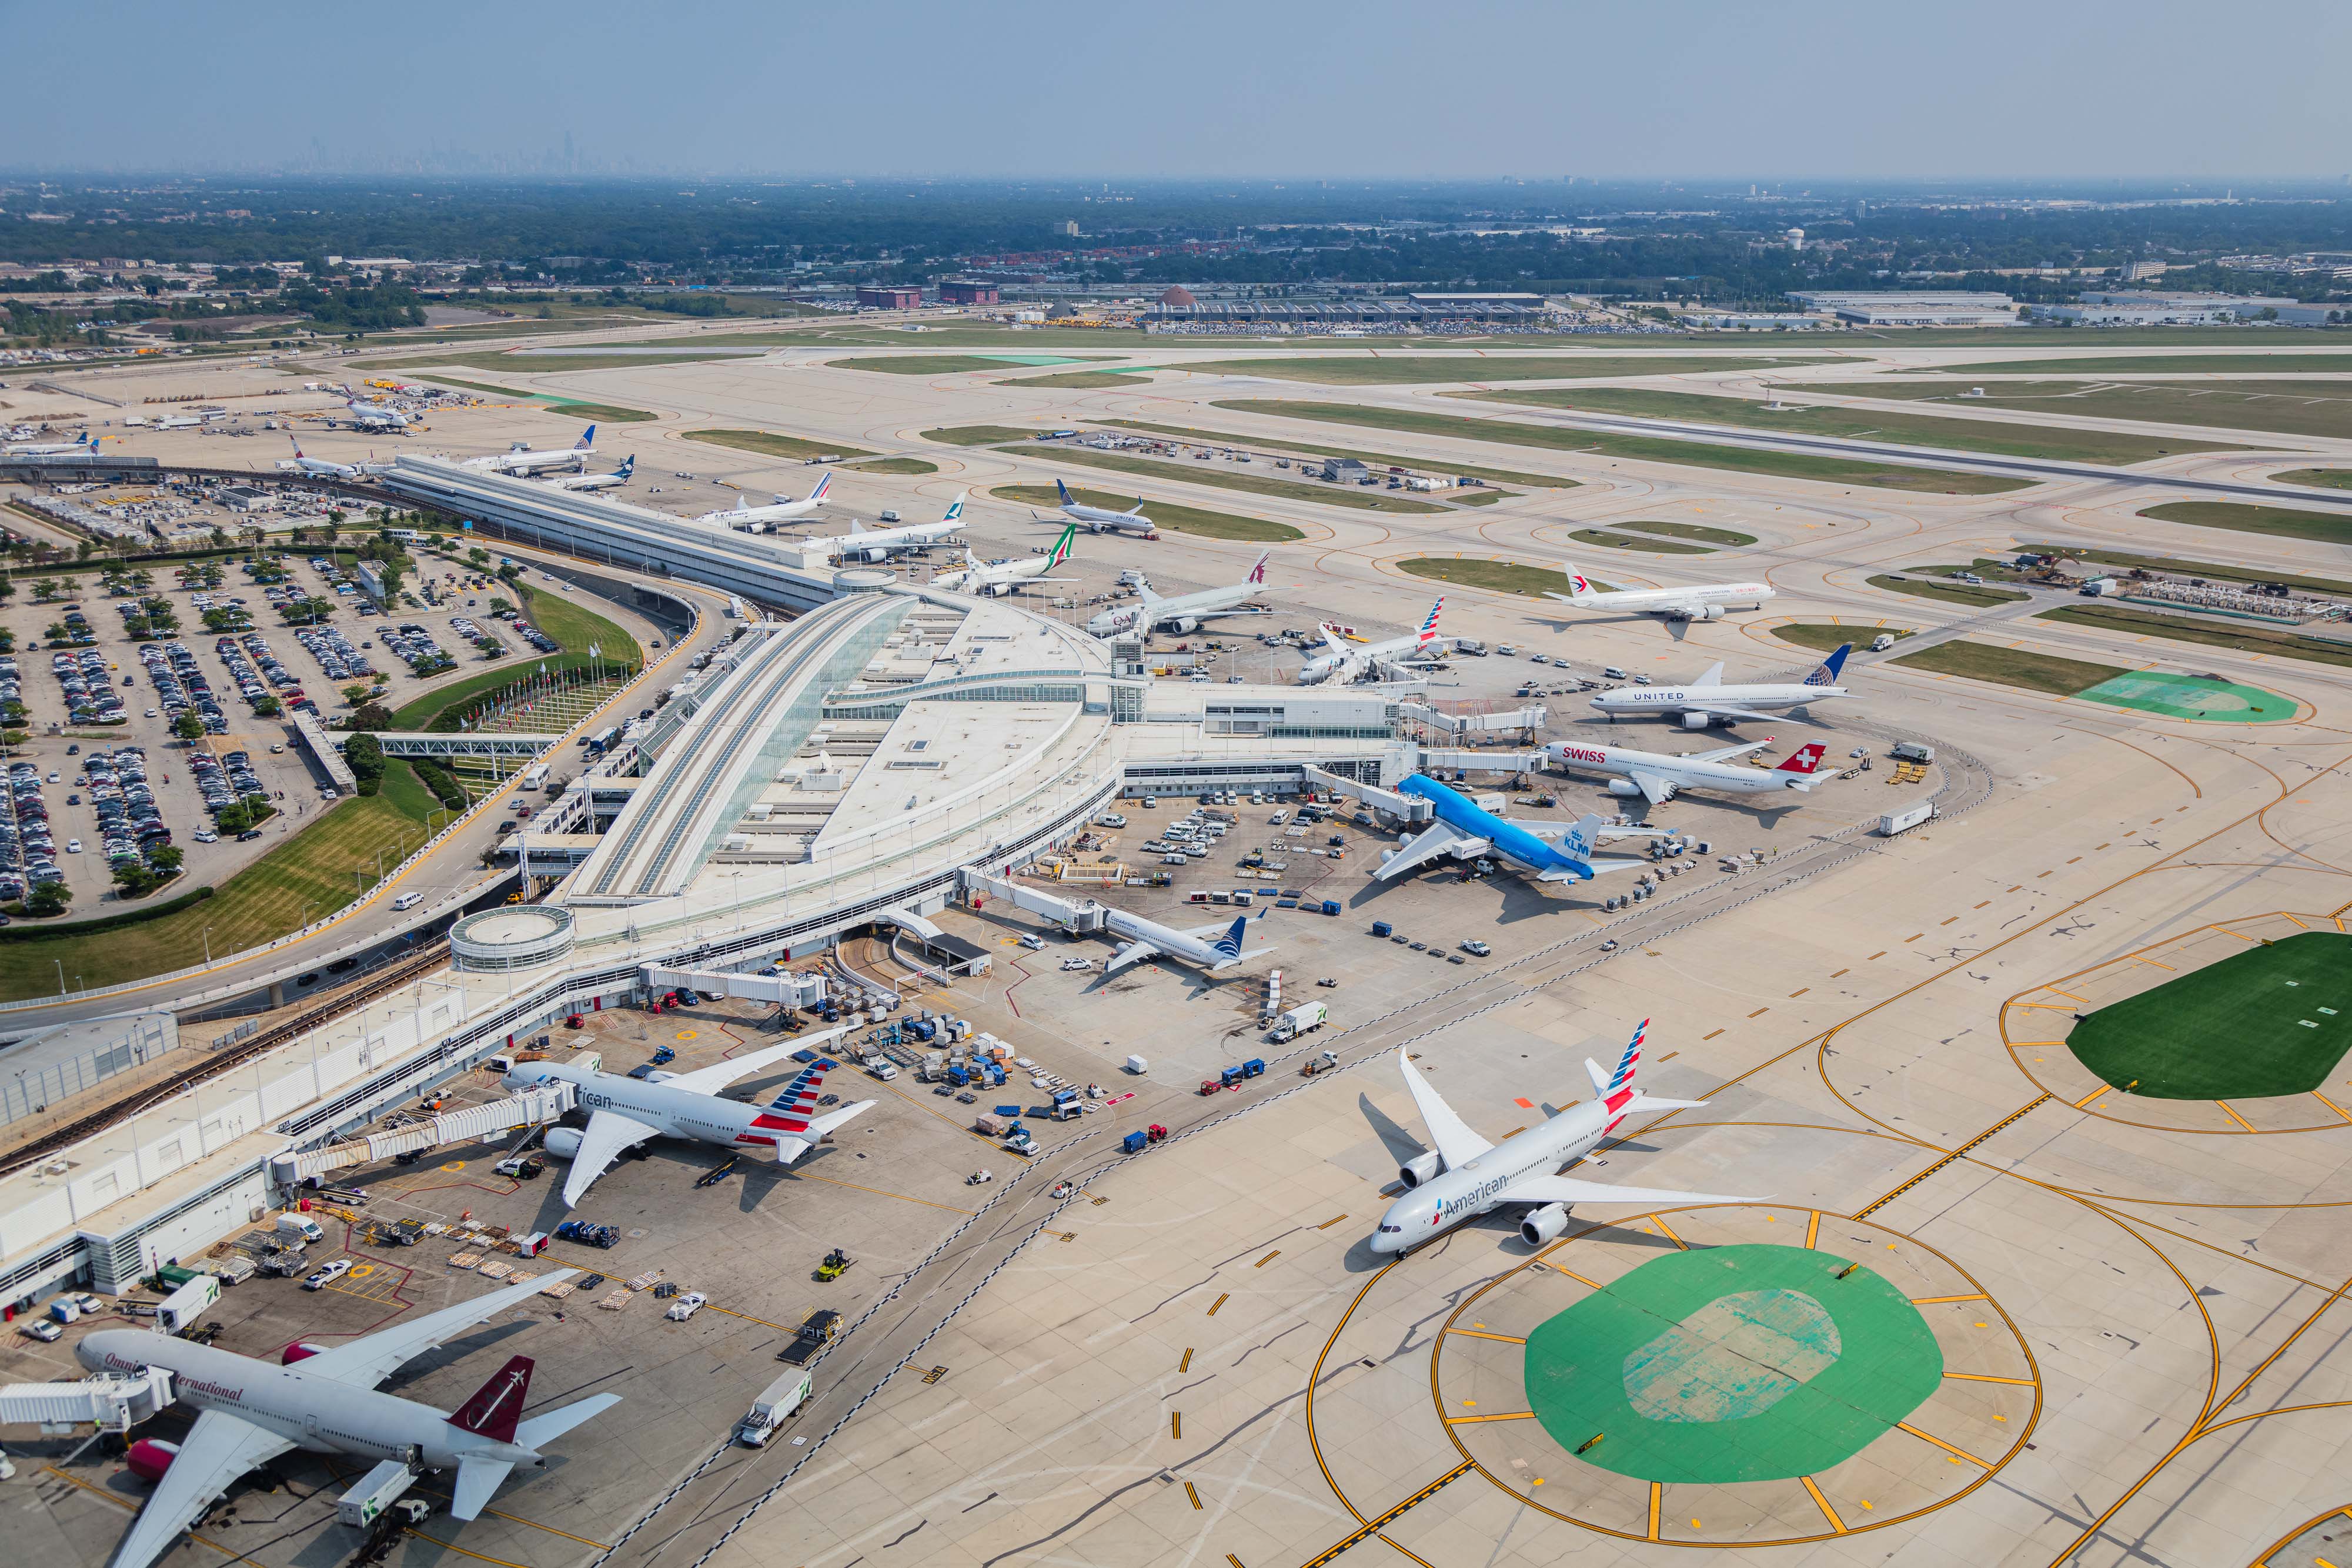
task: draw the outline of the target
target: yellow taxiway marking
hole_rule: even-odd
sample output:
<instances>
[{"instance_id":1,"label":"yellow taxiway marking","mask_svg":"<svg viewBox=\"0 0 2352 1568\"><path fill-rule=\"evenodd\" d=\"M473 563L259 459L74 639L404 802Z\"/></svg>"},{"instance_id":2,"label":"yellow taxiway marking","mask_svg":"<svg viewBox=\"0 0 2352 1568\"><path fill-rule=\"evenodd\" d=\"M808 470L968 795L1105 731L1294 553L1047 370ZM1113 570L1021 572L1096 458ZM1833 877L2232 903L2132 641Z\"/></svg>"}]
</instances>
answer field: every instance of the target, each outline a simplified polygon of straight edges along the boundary
<instances>
[{"instance_id":1,"label":"yellow taxiway marking","mask_svg":"<svg viewBox=\"0 0 2352 1568\"><path fill-rule=\"evenodd\" d=\"M1820 1210L1811 1211L1806 1235L1805 1247L1809 1249L1815 1248L1822 1215Z\"/></svg>"},{"instance_id":2,"label":"yellow taxiway marking","mask_svg":"<svg viewBox=\"0 0 2352 1568\"><path fill-rule=\"evenodd\" d=\"M1529 1410L1513 1412L1447 1417L1449 1425L1473 1424L1499 1421L1506 1421L1534 1418L1534 1412Z\"/></svg>"},{"instance_id":3,"label":"yellow taxiway marking","mask_svg":"<svg viewBox=\"0 0 2352 1568\"><path fill-rule=\"evenodd\" d=\"M1994 1468L1990 1463L1906 1423L1897 1423L1899 1429L1980 1468L1989 1470Z\"/></svg>"},{"instance_id":4,"label":"yellow taxiway marking","mask_svg":"<svg viewBox=\"0 0 2352 1568\"><path fill-rule=\"evenodd\" d=\"M1281 1254L1279 1249L1271 1251L1260 1259L1253 1265L1254 1269L1261 1269Z\"/></svg>"},{"instance_id":5,"label":"yellow taxiway marking","mask_svg":"<svg viewBox=\"0 0 2352 1568\"><path fill-rule=\"evenodd\" d=\"M1187 1479L1185 1485L1188 1496L1194 1511L1200 1511L1203 1508L1193 1482Z\"/></svg>"},{"instance_id":6,"label":"yellow taxiway marking","mask_svg":"<svg viewBox=\"0 0 2352 1568\"><path fill-rule=\"evenodd\" d=\"M1947 1371L1942 1375L1946 1379L1980 1382L2024 1386L2036 1386L2034 1379L1998 1376L1988 1375L1976 1375Z\"/></svg>"},{"instance_id":7,"label":"yellow taxiway marking","mask_svg":"<svg viewBox=\"0 0 2352 1568\"><path fill-rule=\"evenodd\" d=\"M1848 1529L1811 1477L1800 1477L1801 1480L1835 1532L1841 1534L1846 1533Z\"/></svg>"},{"instance_id":8,"label":"yellow taxiway marking","mask_svg":"<svg viewBox=\"0 0 2352 1568\"><path fill-rule=\"evenodd\" d=\"M1229 1298L1230 1292L1221 1293L1209 1309L1206 1315L1213 1316L1217 1311Z\"/></svg>"},{"instance_id":9,"label":"yellow taxiway marking","mask_svg":"<svg viewBox=\"0 0 2352 1568\"><path fill-rule=\"evenodd\" d=\"M1652 1481L1649 1487L1647 1539L1654 1541L1659 1540L1660 1517L1662 1505L1662 1483Z\"/></svg>"},{"instance_id":10,"label":"yellow taxiway marking","mask_svg":"<svg viewBox=\"0 0 2352 1568\"><path fill-rule=\"evenodd\" d=\"M1679 1249L1688 1250L1688 1246L1667 1224L1664 1218L1653 1216L1658 1229L1675 1244Z\"/></svg>"},{"instance_id":11,"label":"yellow taxiway marking","mask_svg":"<svg viewBox=\"0 0 2352 1568\"><path fill-rule=\"evenodd\" d=\"M2074 1103L2074 1108L2083 1109L2086 1108L2094 1102L2108 1091L2113 1086L2103 1083L2100 1087Z\"/></svg>"},{"instance_id":12,"label":"yellow taxiway marking","mask_svg":"<svg viewBox=\"0 0 2352 1568\"><path fill-rule=\"evenodd\" d=\"M1326 1230L1347 1219L1349 1216L1343 1213L1316 1227L1319 1230Z\"/></svg>"},{"instance_id":13,"label":"yellow taxiway marking","mask_svg":"<svg viewBox=\"0 0 2352 1568\"><path fill-rule=\"evenodd\" d=\"M2352 1115L2348 1115L2337 1105L2325 1095L2314 1091L2314 1097L2317 1099L2330 1110L2348 1122L2352 1122Z\"/></svg>"},{"instance_id":14,"label":"yellow taxiway marking","mask_svg":"<svg viewBox=\"0 0 2352 1568\"><path fill-rule=\"evenodd\" d=\"M1910 1299L1913 1305L1933 1304L1990 1300L1989 1294L1981 1293L1939 1296Z\"/></svg>"},{"instance_id":15,"label":"yellow taxiway marking","mask_svg":"<svg viewBox=\"0 0 2352 1568\"><path fill-rule=\"evenodd\" d=\"M1555 1263L1550 1266L1565 1276L1595 1291L1602 1289L1598 1283L1583 1276Z\"/></svg>"},{"instance_id":16,"label":"yellow taxiway marking","mask_svg":"<svg viewBox=\"0 0 2352 1568\"><path fill-rule=\"evenodd\" d=\"M1475 1330L1455 1328L1448 1331L1452 1334L1512 1343L1526 1343L1525 1336L1516 1336Z\"/></svg>"},{"instance_id":17,"label":"yellow taxiway marking","mask_svg":"<svg viewBox=\"0 0 2352 1568\"><path fill-rule=\"evenodd\" d=\"M1186 1347L1180 1361L1179 1374L1189 1371L1189 1364L1194 1352L1192 1347Z\"/></svg>"},{"instance_id":18,"label":"yellow taxiway marking","mask_svg":"<svg viewBox=\"0 0 2352 1568\"><path fill-rule=\"evenodd\" d=\"M2255 1129L2223 1101L2217 1100L2214 1103L2227 1115L2242 1129L2250 1133Z\"/></svg>"},{"instance_id":19,"label":"yellow taxiway marking","mask_svg":"<svg viewBox=\"0 0 2352 1568\"><path fill-rule=\"evenodd\" d=\"M1171 1439L1181 1439L1181 1412L1171 1412Z\"/></svg>"}]
</instances>

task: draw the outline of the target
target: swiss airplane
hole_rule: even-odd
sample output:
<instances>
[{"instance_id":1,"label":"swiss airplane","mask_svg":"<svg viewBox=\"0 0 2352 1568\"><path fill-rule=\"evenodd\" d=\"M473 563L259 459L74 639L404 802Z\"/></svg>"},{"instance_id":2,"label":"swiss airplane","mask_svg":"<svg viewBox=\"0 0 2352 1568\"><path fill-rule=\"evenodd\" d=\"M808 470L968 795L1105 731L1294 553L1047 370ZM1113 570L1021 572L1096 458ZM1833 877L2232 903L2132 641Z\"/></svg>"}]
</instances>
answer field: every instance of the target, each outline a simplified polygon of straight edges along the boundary
<instances>
[{"instance_id":1,"label":"swiss airplane","mask_svg":"<svg viewBox=\"0 0 2352 1568\"><path fill-rule=\"evenodd\" d=\"M74 1346L78 1360L93 1373L134 1374L153 1366L172 1372L173 1398L201 1413L178 1448L149 1439L134 1445L129 1459L134 1472L161 1476L116 1550L109 1568L149 1568L240 1475L290 1449L345 1456L370 1465L389 1459L455 1473L450 1512L460 1521L477 1518L511 1469L545 1467L544 1446L621 1401L618 1395L600 1394L523 1420L534 1362L516 1354L454 1413L377 1391L377 1385L404 1364L577 1272L566 1268L280 1365L146 1330L105 1330L86 1335Z\"/></svg>"},{"instance_id":2,"label":"swiss airplane","mask_svg":"<svg viewBox=\"0 0 2352 1568\"><path fill-rule=\"evenodd\" d=\"M1585 1157L1634 1113L1696 1108L1706 1103L1654 1098L1635 1089L1634 1081L1649 1019L1638 1026L1612 1074L1588 1058L1585 1065L1597 1098L1565 1109L1496 1146L1472 1130L1424 1079L1402 1048L1398 1064L1435 1147L1402 1165L1398 1175L1409 1190L1384 1212L1370 1242L1374 1253L1402 1253L1462 1223L1506 1206L1525 1207L1519 1235L1529 1247L1543 1247L1565 1232L1572 1206L1581 1203L1675 1205L1756 1201L1737 1196L1612 1186L1556 1175L1561 1166Z\"/></svg>"},{"instance_id":3,"label":"swiss airplane","mask_svg":"<svg viewBox=\"0 0 2352 1568\"><path fill-rule=\"evenodd\" d=\"M1399 847L1383 852L1382 860L1368 873L1377 881L1387 882L1442 856L1459 861L1496 855L1543 882L1587 882L1598 874L1641 868L1647 861L1596 858L1593 852L1603 836L1664 837L1666 830L1604 828L1598 814L1589 814L1571 824L1538 824L1505 819L1490 813L1445 784L1416 773L1399 782L1398 792L1432 800L1437 821Z\"/></svg>"},{"instance_id":4,"label":"swiss airplane","mask_svg":"<svg viewBox=\"0 0 2352 1568\"><path fill-rule=\"evenodd\" d=\"M1146 538L1157 538L1156 527L1141 513L1145 503L1139 496L1135 508L1124 512L1079 503L1065 482L1056 477L1055 485L1061 504L1059 508L1064 517L1085 525L1092 532L1098 534L1106 530L1133 533ZM1043 522L1054 521L1040 517L1033 511L1033 520Z\"/></svg>"},{"instance_id":5,"label":"swiss airplane","mask_svg":"<svg viewBox=\"0 0 2352 1568\"><path fill-rule=\"evenodd\" d=\"M1571 564L1565 569L1571 591L1569 594L1547 593L1549 597L1584 610L1624 614L1656 614L1674 621L1715 621L1730 609L1758 609L1775 596L1776 591L1763 582L1704 584L1685 588L1597 591Z\"/></svg>"},{"instance_id":6,"label":"swiss airplane","mask_svg":"<svg viewBox=\"0 0 2352 1568\"><path fill-rule=\"evenodd\" d=\"M748 497L739 497L735 507L701 515L695 521L719 524L740 528L802 517L816 511L825 500L834 476L829 471L823 475L808 496L796 499L778 494L772 504L755 507L749 504Z\"/></svg>"},{"instance_id":7,"label":"swiss airplane","mask_svg":"<svg viewBox=\"0 0 2352 1568\"><path fill-rule=\"evenodd\" d=\"M1718 661L1686 686L1629 685L1603 691L1591 700L1591 706L1610 717L1662 716L1675 717L1685 729L1701 730L1717 724L1748 720L1769 722L1766 709L1784 711L1849 695L1848 690L1836 683L1853 644L1844 643L1799 683L1725 685L1719 680L1725 664Z\"/></svg>"},{"instance_id":8,"label":"swiss airplane","mask_svg":"<svg viewBox=\"0 0 2352 1568\"><path fill-rule=\"evenodd\" d=\"M1686 756L1563 741L1549 743L1544 749L1556 765L1571 771L1598 771L1609 774L1608 791L1621 798L1643 797L1654 806L1690 788L1739 795L1783 790L1809 791L1827 776L1816 771L1826 747L1820 742L1807 743L1769 770L1734 763L1734 759L1750 755L1772 744L1770 736L1753 742Z\"/></svg>"},{"instance_id":9,"label":"swiss airplane","mask_svg":"<svg viewBox=\"0 0 2352 1568\"><path fill-rule=\"evenodd\" d=\"M1444 601L1439 597L1414 634L1360 646L1349 646L1329 623L1319 625L1328 652L1310 660L1297 673L1297 685L1316 685L1335 677L1346 681L1367 673L1379 674L1383 667L1397 668L1428 664L1443 653L1444 645L1435 631Z\"/></svg>"},{"instance_id":10,"label":"swiss airplane","mask_svg":"<svg viewBox=\"0 0 2352 1568\"><path fill-rule=\"evenodd\" d=\"M562 1194L566 1207L575 1207L590 1186L627 1149L657 1135L713 1144L740 1152L768 1152L778 1165L791 1165L842 1125L872 1107L873 1100L852 1103L820 1117L814 1115L824 1074L839 1064L820 1055L764 1105L721 1098L719 1091L756 1071L845 1034L845 1025L680 1074L656 1071L644 1079L611 1074L582 1062L519 1063L504 1079L508 1087L518 1090L557 1079L578 1087L578 1103L591 1111L585 1131L557 1127L544 1136L548 1153L572 1162Z\"/></svg>"}]
</instances>

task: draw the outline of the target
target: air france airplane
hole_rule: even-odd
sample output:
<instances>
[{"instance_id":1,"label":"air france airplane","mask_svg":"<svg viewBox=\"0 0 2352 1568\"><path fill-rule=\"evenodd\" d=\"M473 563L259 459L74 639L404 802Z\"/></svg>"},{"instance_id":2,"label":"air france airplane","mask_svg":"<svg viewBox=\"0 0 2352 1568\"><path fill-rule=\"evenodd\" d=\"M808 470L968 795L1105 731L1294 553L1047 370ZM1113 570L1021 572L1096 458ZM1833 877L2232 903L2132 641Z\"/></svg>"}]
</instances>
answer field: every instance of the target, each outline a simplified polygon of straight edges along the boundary
<instances>
[{"instance_id":1,"label":"air france airplane","mask_svg":"<svg viewBox=\"0 0 2352 1568\"><path fill-rule=\"evenodd\" d=\"M1496 1146L1472 1130L1424 1079L1401 1048L1399 1066L1435 1148L1401 1166L1399 1176L1409 1190L1383 1214L1370 1244L1374 1253L1401 1253L1460 1224L1507 1205L1528 1207L1518 1230L1528 1247L1543 1247L1565 1232L1571 1206L1581 1203L1668 1205L1749 1202L1751 1198L1726 1195L1608 1186L1555 1174L1560 1166L1585 1157L1634 1113L1701 1107L1706 1103L1654 1098L1635 1089L1634 1080L1649 1019L1638 1026L1612 1074L1590 1059L1585 1062L1596 1100L1567 1108Z\"/></svg>"},{"instance_id":2,"label":"air france airplane","mask_svg":"<svg viewBox=\"0 0 2352 1568\"><path fill-rule=\"evenodd\" d=\"M1643 861L1595 859L1592 852L1602 836L1663 837L1664 829L1605 829L1596 813L1567 825L1523 823L1494 815L1441 782L1417 773L1400 781L1398 791L1433 801L1437 821L1397 849L1384 852L1381 862L1369 871L1373 879L1387 882L1441 856L1462 861L1494 854L1545 882L1585 881L1601 873L1640 868Z\"/></svg>"}]
</instances>

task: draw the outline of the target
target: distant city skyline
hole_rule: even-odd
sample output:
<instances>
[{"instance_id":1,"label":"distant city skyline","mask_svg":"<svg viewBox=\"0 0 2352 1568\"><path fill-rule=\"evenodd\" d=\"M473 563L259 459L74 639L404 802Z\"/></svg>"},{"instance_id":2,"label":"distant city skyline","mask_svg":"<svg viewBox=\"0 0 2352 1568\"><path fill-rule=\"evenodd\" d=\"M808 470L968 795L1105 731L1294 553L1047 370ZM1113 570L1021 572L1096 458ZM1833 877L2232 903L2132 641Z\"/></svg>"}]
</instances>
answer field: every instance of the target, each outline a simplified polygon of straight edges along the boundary
<instances>
[{"instance_id":1,"label":"distant city skyline","mask_svg":"<svg viewBox=\"0 0 2352 1568\"><path fill-rule=\"evenodd\" d=\"M16 171L461 175L1214 178L1734 180L2051 179L2340 181L2352 170L2352 109L2334 78L2352 39L2352 11L2307 0L2270 0L2216 36L2210 8L2154 0L2124 16L1988 0L1963 15L1813 0L1769 8L1710 0L1645 15L1589 5L1467 5L1438 12L1390 1L1267 9L1217 0L1180 9L1014 6L983 14L921 0L888 15L712 0L671 14L582 0L516 28L507 14L430 0L392 10L256 5L235 13L98 2L74 9L16 10L8 29L18 70L0 105L0 159Z\"/></svg>"}]
</instances>

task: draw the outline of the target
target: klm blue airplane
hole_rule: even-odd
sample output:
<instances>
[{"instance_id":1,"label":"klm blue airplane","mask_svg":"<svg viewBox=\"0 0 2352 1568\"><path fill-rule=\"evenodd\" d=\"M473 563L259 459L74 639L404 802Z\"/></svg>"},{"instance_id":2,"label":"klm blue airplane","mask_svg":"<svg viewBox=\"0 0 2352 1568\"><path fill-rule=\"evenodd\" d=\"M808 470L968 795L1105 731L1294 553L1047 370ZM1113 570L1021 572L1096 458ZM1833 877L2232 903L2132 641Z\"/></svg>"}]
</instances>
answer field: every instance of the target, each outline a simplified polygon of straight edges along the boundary
<instances>
[{"instance_id":1,"label":"klm blue airplane","mask_svg":"<svg viewBox=\"0 0 2352 1568\"><path fill-rule=\"evenodd\" d=\"M1462 861L1494 856L1534 875L1538 882L1582 882L1606 873L1641 868L1646 861L1594 858L1601 836L1666 837L1661 829L1604 829L1600 815L1590 813L1570 825L1532 824L1497 817L1441 782L1416 772L1397 785L1398 792L1433 801L1436 821L1405 843L1390 852L1369 873L1377 881L1389 881L1442 856Z\"/></svg>"}]
</instances>

